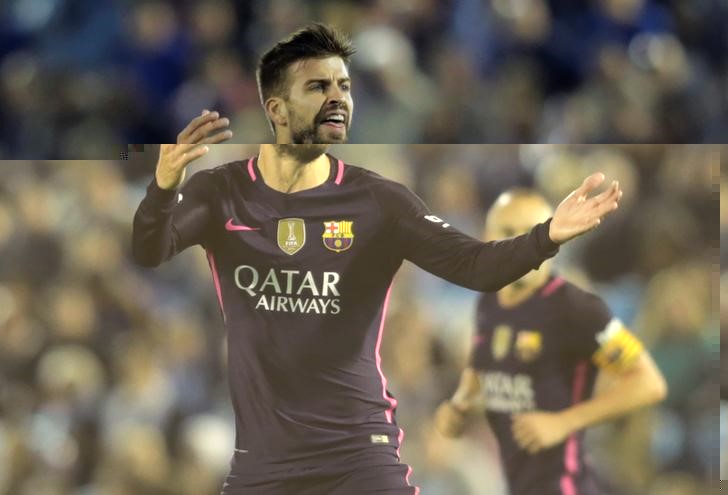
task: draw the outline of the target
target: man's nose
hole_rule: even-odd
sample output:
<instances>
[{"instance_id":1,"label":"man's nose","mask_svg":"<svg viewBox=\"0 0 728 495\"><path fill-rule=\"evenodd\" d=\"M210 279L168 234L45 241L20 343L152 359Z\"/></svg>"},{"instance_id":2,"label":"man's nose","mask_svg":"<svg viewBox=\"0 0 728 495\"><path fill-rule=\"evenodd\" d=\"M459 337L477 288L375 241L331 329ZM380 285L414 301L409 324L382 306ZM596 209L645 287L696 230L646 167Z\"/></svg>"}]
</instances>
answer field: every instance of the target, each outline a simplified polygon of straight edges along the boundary
<instances>
[{"instance_id":1,"label":"man's nose","mask_svg":"<svg viewBox=\"0 0 728 495\"><path fill-rule=\"evenodd\" d=\"M345 92L337 85L329 85L329 90L327 93L327 103L342 102L345 100Z\"/></svg>"}]
</instances>

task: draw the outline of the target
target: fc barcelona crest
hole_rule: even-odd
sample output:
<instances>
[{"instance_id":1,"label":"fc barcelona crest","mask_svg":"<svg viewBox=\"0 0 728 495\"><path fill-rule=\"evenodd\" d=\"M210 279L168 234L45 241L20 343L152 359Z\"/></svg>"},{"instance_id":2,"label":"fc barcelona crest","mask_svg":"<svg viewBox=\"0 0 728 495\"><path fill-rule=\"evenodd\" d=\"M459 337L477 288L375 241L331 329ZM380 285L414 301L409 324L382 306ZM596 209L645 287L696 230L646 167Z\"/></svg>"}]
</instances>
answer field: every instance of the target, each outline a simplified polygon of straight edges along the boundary
<instances>
[{"instance_id":1,"label":"fc barcelona crest","mask_svg":"<svg viewBox=\"0 0 728 495\"><path fill-rule=\"evenodd\" d=\"M277 239L279 248L287 254L292 255L296 253L305 245L306 235L305 223L303 219L295 218L287 218L285 219L280 219L278 223Z\"/></svg>"},{"instance_id":2,"label":"fc barcelona crest","mask_svg":"<svg viewBox=\"0 0 728 495\"><path fill-rule=\"evenodd\" d=\"M526 330L518 332L516 340L516 354L521 361L528 362L535 360L540 355L542 348L542 336L539 332L533 331L524 331Z\"/></svg>"},{"instance_id":3,"label":"fc barcelona crest","mask_svg":"<svg viewBox=\"0 0 728 495\"><path fill-rule=\"evenodd\" d=\"M354 237L353 230L352 232L353 221L345 221L330 221L324 222L323 242L325 247L330 250L338 253L349 249L353 243Z\"/></svg>"}]
</instances>

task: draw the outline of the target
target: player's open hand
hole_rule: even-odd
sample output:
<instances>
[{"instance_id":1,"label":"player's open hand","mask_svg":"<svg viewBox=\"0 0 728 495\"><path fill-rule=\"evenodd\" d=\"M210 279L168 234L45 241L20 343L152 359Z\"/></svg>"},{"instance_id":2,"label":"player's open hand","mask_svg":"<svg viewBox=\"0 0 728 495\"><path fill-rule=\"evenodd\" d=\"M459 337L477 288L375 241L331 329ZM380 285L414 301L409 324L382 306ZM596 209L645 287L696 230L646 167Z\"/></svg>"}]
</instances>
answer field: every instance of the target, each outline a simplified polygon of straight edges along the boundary
<instances>
[{"instance_id":1,"label":"player's open hand","mask_svg":"<svg viewBox=\"0 0 728 495\"><path fill-rule=\"evenodd\" d=\"M561 244L573 238L590 231L598 226L604 217L617 209L622 195L618 181L613 181L610 187L605 191L589 199L589 194L604 182L605 176L601 173L595 173L586 178L582 185L566 197L558 207L555 212L551 222L549 235L554 242Z\"/></svg>"},{"instance_id":2,"label":"player's open hand","mask_svg":"<svg viewBox=\"0 0 728 495\"><path fill-rule=\"evenodd\" d=\"M557 413L541 412L529 412L512 416L512 433L515 440L521 448L531 454L535 454L542 450L550 448L563 443L571 432L569 426L562 416Z\"/></svg>"},{"instance_id":3,"label":"player's open hand","mask_svg":"<svg viewBox=\"0 0 728 495\"><path fill-rule=\"evenodd\" d=\"M435 426L438 432L442 434L443 436L451 438L456 438L461 436L465 428L466 422L466 414L460 410L456 409L452 402L448 400L442 403L438 408L435 414Z\"/></svg>"},{"instance_id":4,"label":"player's open hand","mask_svg":"<svg viewBox=\"0 0 728 495\"><path fill-rule=\"evenodd\" d=\"M177 138L177 144L162 144L156 171L156 180L160 188L169 190L177 188L184 180L185 170L188 164L207 153L210 149L204 145L224 142L232 137L232 131L226 129L230 124L228 118L221 118L218 112L205 110L200 115L192 120L180 133Z\"/></svg>"}]
</instances>

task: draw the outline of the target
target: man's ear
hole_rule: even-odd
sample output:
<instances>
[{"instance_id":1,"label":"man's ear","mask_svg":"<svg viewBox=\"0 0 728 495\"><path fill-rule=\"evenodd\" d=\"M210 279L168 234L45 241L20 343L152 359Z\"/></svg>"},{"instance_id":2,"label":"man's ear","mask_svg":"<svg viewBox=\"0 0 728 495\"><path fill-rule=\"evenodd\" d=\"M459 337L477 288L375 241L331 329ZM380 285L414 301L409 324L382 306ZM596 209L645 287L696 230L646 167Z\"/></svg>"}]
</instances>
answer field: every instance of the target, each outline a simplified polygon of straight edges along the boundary
<instances>
[{"instance_id":1,"label":"man's ear","mask_svg":"<svg viewBox=\"0 0 728 495\"><path fill-rule=\"evenodd\" d=\"M288 125L288 116L287 107L283 99L279 97L272 97L265 101L265 107L266 113L271 121L277 126L283 127Z\"/></svg>"}]
</instances>

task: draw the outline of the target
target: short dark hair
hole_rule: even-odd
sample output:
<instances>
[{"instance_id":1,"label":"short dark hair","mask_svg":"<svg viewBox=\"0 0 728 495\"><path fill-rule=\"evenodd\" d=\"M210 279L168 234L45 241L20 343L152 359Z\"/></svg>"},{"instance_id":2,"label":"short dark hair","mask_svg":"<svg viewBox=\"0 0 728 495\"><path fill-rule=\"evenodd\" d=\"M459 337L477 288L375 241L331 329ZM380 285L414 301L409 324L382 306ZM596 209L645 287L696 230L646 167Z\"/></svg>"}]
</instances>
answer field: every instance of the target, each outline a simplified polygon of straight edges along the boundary
<instances>
[{"instance_id":1,"label":"short dark hair","mask_svg":"<svg viewBox=\"0 0 728 495\"><path fill-rule=\"evenodd\" d=\"M323 58L331 56L339 56L348 67L351 57L355 51L349 38L341 32L330 26L320 23L314 23L299 30L279 42L262 56L257 68L256 75L261 101L264 105L268 97L275 95L287 95L288 87L286 70L290 65L299 60L311 58Z\"/></svg>"}]
</instances>

